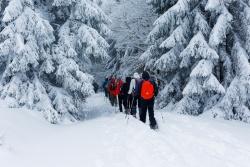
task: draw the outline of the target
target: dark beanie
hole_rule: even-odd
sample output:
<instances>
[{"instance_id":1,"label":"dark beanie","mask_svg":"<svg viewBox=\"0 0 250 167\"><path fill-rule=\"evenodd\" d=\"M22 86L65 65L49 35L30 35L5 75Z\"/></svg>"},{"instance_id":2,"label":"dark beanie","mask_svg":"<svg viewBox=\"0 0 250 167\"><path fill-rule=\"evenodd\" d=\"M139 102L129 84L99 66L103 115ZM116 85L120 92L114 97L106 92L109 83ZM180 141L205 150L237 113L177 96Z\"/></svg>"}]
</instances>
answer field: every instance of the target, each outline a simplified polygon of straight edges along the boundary
<instances>
[{"instance_id":1,"label":"dark beanie","mask_svg":"<svg viewBox=\"0 0 250 167\"><path fill-rule=\"evenodd\" d=\"M129 83L131 82L131 77L126 77L126 82Z\"/></svg>"},{"instance_id":2,"label":"dark beanie","mask_svg":"<svg viewBox=\"0 0 250 167\"><path fill-rule=\"evenodd\" d=\"M142 75L142 79L147 80L151 79L150 78L150 76L148 72L147 71L143 71Z\"/></svg>"}]
</instances>

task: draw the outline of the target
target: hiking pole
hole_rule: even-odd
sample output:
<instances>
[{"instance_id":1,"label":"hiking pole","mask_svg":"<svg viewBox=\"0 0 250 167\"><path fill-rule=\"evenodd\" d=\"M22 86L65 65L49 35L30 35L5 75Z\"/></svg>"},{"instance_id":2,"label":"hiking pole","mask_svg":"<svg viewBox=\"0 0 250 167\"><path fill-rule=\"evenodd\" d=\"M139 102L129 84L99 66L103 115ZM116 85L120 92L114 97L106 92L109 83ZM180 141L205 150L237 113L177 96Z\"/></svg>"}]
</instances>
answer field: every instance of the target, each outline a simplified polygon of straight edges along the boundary
<instances>
[{"instance_id":1,"label":"hiking pole","mask_svg":"<svg viewBox=\"0 0 250 167\"><path fill-rule=\"evenodd\" d=\"M105 91L104 94L105 103L108 103L108 95L106 95Z\"/></svg>"},{"instance_id":2,"label":"hiking pole","mask_svg":"<svg viewBox=\"0 0 250 167\"><path fill-rule=\"evenodd\" d=\"M128 124L131 111L131 109L130 109L127 114L127 120L126 118L127 122L126 123Z\"/></svg>"},{"instance_id":3,"label":"hiking pole","mask_svg":"<svg viewBox=\"0 0 250 167\"><path fill-rule=\"evenodd\" d=\"M129 116L131 115L127 114L127 118L126 120L127 126L129 121Z\"/></svg>"},{"instance_id":4,"label":"hiking pole","mask_svg":"<svg viewBox=\"0 0 250 167\"><path fill-rule=\"evenodd\" d=\"M129 100L127 97L127 100L125 112L126 116L125 114L125 119L127 119L128 113L128 109L129 107L128 106L129 102L128 104Z\"/></svg>"},{"instance_id":5,"label":"hiking pole","mask_svg":"<svg viewBox=\"0 0 250 167\"><path fill-rule=\"evenodd\" d=\"M163 123L165 123L165 122L162 112L158 111L162 114L161 115Z\"/></svg>"},{"instance_id":6,"label":"hiking pole","mask_svg":"<svg viewBox=\"0 0 250 167\"><path fill-rule=\"evenodd\" d=\"M125 118L126 122L127 125L129 121L129 112L127 110Z\"/></svg>"},{"instance_id":7,"label":"hiking pole","mask_svg":"<svg viewBox=\"0 0 250 167\"><path fill-rule=\"evenodd\" d=\"M104 102L107 103L107 99L105 95L105 92L103 98L104 98Z\"/></svg>"},{"instance_id":8,"label":"hiking pole","mask_svg":"<svg viewBox=\"0 0 250 167\"><path fill-rule=\"evenodd\" d=\"M129 112L130 110L127 120L127 125L129 121L129 117L131 113L133 105L134 100L134 96L133 95L132 102L130 108Z\"/></svg>"}]
</instances>

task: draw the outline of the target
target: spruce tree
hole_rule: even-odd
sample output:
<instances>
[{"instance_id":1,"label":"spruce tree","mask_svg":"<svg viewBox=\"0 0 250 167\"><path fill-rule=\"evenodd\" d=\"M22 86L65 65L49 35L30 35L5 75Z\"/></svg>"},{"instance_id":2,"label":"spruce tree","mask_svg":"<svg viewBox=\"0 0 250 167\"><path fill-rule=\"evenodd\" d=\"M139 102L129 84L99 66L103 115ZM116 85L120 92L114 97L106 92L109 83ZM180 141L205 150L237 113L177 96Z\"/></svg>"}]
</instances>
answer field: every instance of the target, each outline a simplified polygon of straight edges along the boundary
<instances>
[{"instance_id":1,"label":"spruce tree","mask_svg":"<svg viewBox=\"0 0 250 167\"><path fill-rule=\"evenodd\" d=\"M64 121L74 121L84 118L83 108L86 97L93 93L93 77L88 73L88 69L92 62L98 62L109 57L106 51L109 46L103 37L109 33L107 26L108 19L100 9L96 3L100 3L100 1L80 0L65 1L23 0L12 0L6 4L1 20L3 24L3 29L0 34L0 52L1 58L0 62L1 70L1 86L0 93L2 98L6 99L11 103L13 107L21 107L23 106L43 112L45 117L52 123L58 123Z\"/></svg>"},{"instance_id":2,"label":"spruce tree","mask_svg":"<svg viewBox=\"0 0 250 167\"><path fill-rule=\"evenodd\" d=\"M5 0L0 0L0 20L2 20L4 10L7 4L7 1ZM4 26L4 22L1 21L0 24L0 32L2 30Z\"/></svg>"},{"instance_id":3,"label":"spruce tree","mask_svg":"<svg viewBox=\"0 0 250 167\"><path fill-rule=\"evenodd\" d=\"M57 34L58 39L53 47L53 59L55 60L57 67L55 70L55 77L51 77L56 83L67 91L68 95L62 96L60 92L57 91L51 86L53 101L56 105L56 109L64 112L66 110L80 118L84 117L79 110L82 111L84 106L82 102L86 97L93 93L92 83L94 78L88 73L92 63L100 62L109 58L107 51L109 45L104 38L111 33L106 24L110 22L107 17L94 1L86 0L75 0L71 1L59 0L55 0L53 4L55 17L54 23L60 25ZM67 103L63 103L64 100L61 97L65 98L69 96L72 98Z\"/></svg>"},{"instance_id":4,"label":"spruce tree","mask_svg":"<svg viewBox=\"0 0 250 167\"><path fill-rule=\"evenodd\" d=\"M175 1L167 0L160 4L165 4L167 11L158 18L154 24L154 28L148 36L148 42L152 44L145 53L140 57L145 63L145 68L154 71L159 70L161 77L165 79L166 84L165 88L161 91L160 103L162 107L169 105L174 106L178 112L196 115L202 113L206 110L210 109L217 104L223 103L224 99L232 95L229 88L233 87L235 81L234 77L238 78L240 72L236 72L238 68L239 61L235 53L240 53L246 57L245 68L249 65L247 59L249 59L248 53L249 47L249 5L248 1L244 0L237 1L231 0L213 1L215 0L181 0ZM247 100L240 100L246 107L243 107L245 112L247 107ZM224 114L233 109L226 108ZM155 3L160 1L151 0L151 3ZM247 84L241 87L247 88ZM169 7L170 3L173 6ZM236 113L234 109L233 113Z\"/></svg>"},{"instance_id":5,"label":"spruce tree","mask_svg":"<svg viewBox=\"0 0 250 167\"><path fill-rule=\"evenodd\" d=\"M110 35L110 31L107 25L110 22L108 18L99 7L98 5L90 0L55 0L53 5L56 7L55 12L56 18L55 23L60 24L61 22L61 26L58 32L58 38L57 45L64 54L64 57L69 57L75 60L82 70L88 70L88 67L94 62L100 62L109 58L107 51L109 45L104 38ZM63 13L64 15L60 14Z\"/></svg>"},{"instance_id":6,"label":"spruce tree","mask_svg":"<svg viewBox=\"0 0 250 167\"><path fill-rule=\"evenodd\" d=\"M179 0L147 0L147 3L152 5L154 8L156 12L156 13L161 14L162 14L173 5Z\"/></svg>"},{"instance_id":7,"label":"spruce tree","mask_svg":"<svg viewBox=\"0 0 250 167\"><path fill-rule=\"evenodd\" d=\"M0 92L2 98L8 99L13 107L25 106L31 109L37 109L46 112L45 115L51 122L56 122L58 113L54 109L47 94L41 75L47 71L53 71L53 67L51 66L46 69L41 67L52 63L50 52L50 47L54 41L53 29L48 21L42 18L35 10L35 6L32 0L10 0L4 11L2 21L5 25L4 29L0 32L1 38L0 48L1 62L1 71Z\"/></svg>"},{"instance_id":8,"label":"spruce tree","mask_svg":"<svg viewBox=\"0 0 250 167\"><path fill-rule=\"evenodd\" d=\"M214 27L209 40L211 46L212 46L216 49L220 56L220 62L217 66L216 71L222 82L227 90L226 94L216 106L212 109L214 116L218 116L218 115L227 119L233 119L240 120L246 122L250 122L250 111L249 113L250 105L249 91L250 75L249 54L249 44L250 12L249 1L245 0L233 1L226 0L215 3L213 0L209 0L207 4L206 9L212 13L215 13L215 22Z\"/></svg>"},{"instance_id":9,"label":"spruce tree","mask_svg":"<svg viewBox=\"0 0 250 167\"><path fill-rule=\"evenodd\" d=\"M152 27L152 22L156 19L156 15L152 9L151 6L146 3L145 0L130 1L126 0L121 0L119 1L115 1L111 4L116 7L111 7L112 9L110 12L110 17L113 18L111 26L113 31L112 36L110 51L110 55L112 58L107 63L106 68L112 73L124 76L124 77L132 75L135 71L139 72L143 70L143 64L137 58L146 50L148 45L144 42L147 35L150 31ZM105 2L109 4L113 1L109 2Z\"/></svg>"}]
</instances>

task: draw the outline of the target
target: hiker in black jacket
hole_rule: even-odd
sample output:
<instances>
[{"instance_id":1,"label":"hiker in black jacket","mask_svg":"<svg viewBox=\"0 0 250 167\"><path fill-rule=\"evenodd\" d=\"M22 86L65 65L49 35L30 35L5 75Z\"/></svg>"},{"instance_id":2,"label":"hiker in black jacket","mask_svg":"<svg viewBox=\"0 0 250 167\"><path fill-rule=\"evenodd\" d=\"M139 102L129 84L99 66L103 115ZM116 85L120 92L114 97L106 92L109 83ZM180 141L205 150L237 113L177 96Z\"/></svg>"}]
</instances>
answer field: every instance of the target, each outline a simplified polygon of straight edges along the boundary
<instances>
[{"instance_id":1,"label":"hiker in black jacket","mask_svg":"<svg viewBox=\"0 0 250 167\"><path fill-rule=\"evenodd\" d=\"M96 93L98 93L99 86L97 82L95 81L94 80L92 84L93 86L95 94Z\"/></svg>"},{"instance_id":2,"label":"hiker in black jacket","mask_svg":"<svg viewBox=\"0 0 250 167\"><path fill-rule=\"evenodd\" d=\"M105 97L108 97L108 85L109 79L110 78L106 77L102 85L103 91L104 89Z\"/></svg>"},{"instance_id":3,"label":"hiker in black jacket","mask_svg":"<svg viewBox=\"0 0 250 167\"><path fill-rule=\"evenodd\" d=\"M128 94L131 80L131 77L126 77L125 83L123 84L121 89L121 93L123 97L123 103L125 110L125 111L128 115L130 113L131 105L131 98Z\"/></svg>"},{"instance_id":4,"label":"hiker in black jacket","mask_svg":"<svg viewBox=\"0 0 250 167\"><path fill-rule=\"evenodd\" d=\"M142 75L142 79L143 79L142 83L140 85L139 92L141 100L141 107L140 120L145 123L146 121L146 117L147 111L148 111L150 123L150 127L153 129L157 129L158 127L157 123L154 116L154 106L155 98L158 94L158 88L155 82L151 80L150 81L150 76L148 72L144 71Z\"/></svg>"}]
</instances>

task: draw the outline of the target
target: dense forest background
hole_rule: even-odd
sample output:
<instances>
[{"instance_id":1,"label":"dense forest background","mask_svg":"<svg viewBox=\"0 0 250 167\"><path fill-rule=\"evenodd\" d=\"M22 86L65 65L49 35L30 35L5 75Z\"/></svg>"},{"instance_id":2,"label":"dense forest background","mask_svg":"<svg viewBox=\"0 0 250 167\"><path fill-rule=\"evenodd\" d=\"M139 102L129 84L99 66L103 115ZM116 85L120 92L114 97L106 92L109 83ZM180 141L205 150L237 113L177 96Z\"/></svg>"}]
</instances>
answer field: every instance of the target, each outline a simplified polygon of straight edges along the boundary
<instances>
[{"instance_id":1,"label":"dense forest background","mask_svg":"<svg viewBox=\"0 0 250 167\"><path fill-rule=\"evenodd\" d=\"M53 123L58 123L64 120L74 121L84 119L84 100L93 93L94 72L99 71L92 68L105 65L106 73L110 74L114 73L123 76L132 75L134 71L141 72L146 69L161 82L158 106L167 110L184 114L197 115L207 113L214 117L222 117L226 119L234 119L250 123L250 68L249 64L250 46L250 0L139 0L135 1L115 0L52 0L0 0L0 96L8 102L10 107L26 107L33 110L38 110L42 112L46 119Z\"/></svg>"}]
</instances>

